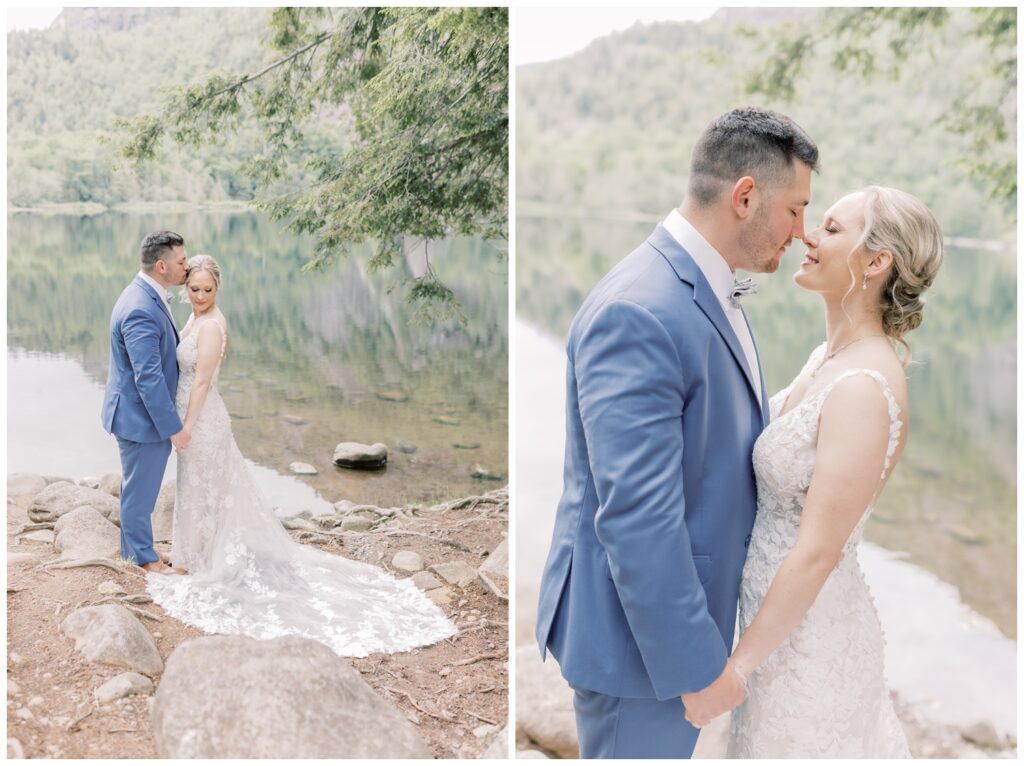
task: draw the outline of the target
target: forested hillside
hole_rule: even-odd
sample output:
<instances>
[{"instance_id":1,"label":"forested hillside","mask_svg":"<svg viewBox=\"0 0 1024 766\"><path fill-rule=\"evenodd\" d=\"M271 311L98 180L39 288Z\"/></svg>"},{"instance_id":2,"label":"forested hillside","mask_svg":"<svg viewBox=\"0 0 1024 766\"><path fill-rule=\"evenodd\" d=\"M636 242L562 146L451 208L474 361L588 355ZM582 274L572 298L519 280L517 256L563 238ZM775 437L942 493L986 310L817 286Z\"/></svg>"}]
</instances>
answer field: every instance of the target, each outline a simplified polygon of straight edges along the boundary
<instances>
[{"instance_id":1,"label":"forested hillside","mask_svg":"<svg viewBox=\"0 0 1024 766\"><path fill-rule=\"evenodd\" d=\"M158 109L164 89L196 81L213 71L236 72L259 70L272 56L262 43L271 9L219 8L105 8L65 8L50 29L8 33L8 204L25 207L56 203L95 203L110 205L126 202L178 200L192 202L253 198L253 184L242 171L244 148L259 147L260 131L244 127L224 142L194 150L168 145L158 162L133 169L119 159L115 121ZM336 119L322 125L314 138L331 143L344 139Z\"/></svg>"},{"instance_id":2,"label":"forested hillside","mask_svg":"<svg viewBox=\"0 0 1024 766\"><path fill-rule=\"evenodd\" d=\"M745 93L744 86L752 71L767 59L762 40L787 34L794 16L814 11L761 12L730 8L701 23L665 23L640 26L600 39L576 55L558 61L519 68L517 79L517 193L520 215L545 217L578 210L600 217L610 213L635 220L655 220L680 201L685 189L689 151L702 128L717 114L745 104L766 105L789 114L811 134L821 148L821 173L815 179L813 212L820 215L828 201L869 182L897 186L915 193L934 209L949 235L998 239L1012 230L1010 203L989 201L989 189L971 178L958 161L968 154L968 139L935 124L959 95L983 86L988 43L967 33L974 20L961 8L942 29L928 30L893 80L884 74L869 81L836 73L825 59L811 63L792 104ZM878 42L880 59L885 56L884 42Z\"/></svg>"}]
</instances>

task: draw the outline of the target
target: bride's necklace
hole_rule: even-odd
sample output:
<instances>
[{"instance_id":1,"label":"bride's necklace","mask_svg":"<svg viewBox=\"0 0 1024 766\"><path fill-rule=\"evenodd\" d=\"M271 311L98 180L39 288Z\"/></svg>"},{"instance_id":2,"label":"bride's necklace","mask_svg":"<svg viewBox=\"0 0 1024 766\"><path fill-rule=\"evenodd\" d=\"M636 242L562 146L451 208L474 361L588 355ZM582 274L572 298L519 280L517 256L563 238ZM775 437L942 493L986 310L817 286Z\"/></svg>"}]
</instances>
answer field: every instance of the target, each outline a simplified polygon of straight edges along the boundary
<instances>
[{"instance_id":1,"label":"bride's necklace","mask_svg":"<svg viewBox=\"0 0 1024 766\"><path fill-rule=\"evenodd\" d=\"M873 334L857 337L825 355L825 356L810 374L812 379L816 376L817 372L829 361L846 348L862 340L875 337L885 337L884 333L882 334Z\"/></svg>"}]
</instances>

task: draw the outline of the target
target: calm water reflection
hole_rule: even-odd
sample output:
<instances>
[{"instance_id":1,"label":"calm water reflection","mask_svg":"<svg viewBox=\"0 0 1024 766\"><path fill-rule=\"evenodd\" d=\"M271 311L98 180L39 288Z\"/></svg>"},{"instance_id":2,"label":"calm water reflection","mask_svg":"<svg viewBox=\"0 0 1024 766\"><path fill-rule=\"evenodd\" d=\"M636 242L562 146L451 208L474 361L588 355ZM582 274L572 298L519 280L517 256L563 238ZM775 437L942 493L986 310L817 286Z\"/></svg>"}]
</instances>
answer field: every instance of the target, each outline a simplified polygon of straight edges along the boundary
<instances>
[{"instance_id":1,"label":"calm water reflection","mask_svg":"<svg viewBox=\"0 0 1024 766\"><path fill-rule=\"evenodd\" d=\"M454 322L425 325L412 323L400 283L422 266L415 252L391 274L368 274L364 250L318 274L299 271L312 249L311 242L282 232L278 225L257 214L190 213L170 215L108 214L92 217L13 215L8 217L8 343L10 349L64 355L78 362L95 384L102 385L107 377L109 312L115 300L137 269L137 245L146 232L165 227L183 234L190 254L210 253L219 260L225 277L219 301L232 329L232 344L219 379L240 448L248 459L285 474L292 461L310 462L322 473L303 480L330 501L341 499L392 505L474 493L503 485L503 481L482 482L469 476L475 463L507 475L507 280L505 263L488 242L463 239L431 244L431 263L461 301L467 320L463 327ZM34 402L43 420L35 432L22 428L9 434L10 454L29 454L43 432L60 432L66 452L102 433L98 417L45 423L48 409ZM392 459L385 471L364 474L332 467L333 446L340 441L387 442ZM184 303L173 308L180 327L190 308ZM24 470L52 473L53 469L41 464Z\"/></svg>"},{"instance_id":2,"label":"calm water reflection","mask_svg":"<svg viewBox=\"0 0 1024 766\"><path fill-rule=\"evenodd\" d=\"M959 588L966 602L995 621L1008 636L1016 636L1016 268L1014 254L949 248L943 270L930 294L923 325L909 337L915 360L908 372L911 404L909 442L900 465L890 481L867 528L867 538L889 549L909 552L911 559ZM648 236L654 224L520 218L517 222L517 314L561 338L587 292L609 268ZM775 275L755 275L760 287L757 297L745 303L756 337L770 393L782 389L798 373L811 350L825 338L820 298L797 288L791 281L799 260L794 246Z\"/></svg>"}]
</instances>

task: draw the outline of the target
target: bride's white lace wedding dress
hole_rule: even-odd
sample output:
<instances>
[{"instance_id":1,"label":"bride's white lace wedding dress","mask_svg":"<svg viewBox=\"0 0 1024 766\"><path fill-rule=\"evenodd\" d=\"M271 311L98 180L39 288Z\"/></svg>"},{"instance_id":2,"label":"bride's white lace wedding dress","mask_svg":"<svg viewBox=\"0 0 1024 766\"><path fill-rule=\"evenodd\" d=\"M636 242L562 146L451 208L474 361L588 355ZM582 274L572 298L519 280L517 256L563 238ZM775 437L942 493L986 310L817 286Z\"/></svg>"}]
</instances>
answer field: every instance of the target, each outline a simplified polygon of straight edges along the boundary
<instances>
[{"instance_id":1,"label":"bride's white lace wedding dress","mask_svg":"<svg viewBox=\"0 0 1024 766\"><path fill-rule=\"evenodd\" d=\"M857 547L873 505L868 507L846 543L841 558L799 626L748 678L748 698L732 715L728 754L732 758L823 758L840 757L887 758L910 757L907 741L893 708L884 677L884 639L872 597L857 560ZM740 589L739 620L741 633L747 629L761 605L781 563L795 543L815 463L819 415L826 399L836 383L853 375L867 375L878 382L889 407L890 435L882 476L886 476L900 436L900 409L884 377L873 369L849 370L778 418L793 384L770 399L772 420L754 445L753 460L758 490L758 507ZM826 352L824 344L813 352L805 369L818 365Z\"/></svg>"},{"instance_id":2,"label":"bride's white lace wedding dress","mask_svg":"<svg viewBox=\"0 0 1024 766\"><path fill-rule=\"evenodd\" d=\"M210 633L241 634L260 639L294 634L320 641L342 656L362 657L375 652L399 652L436 642L455 633L453 622L409 580L399 580L375 566L329 554L293 541L262 497L233 438L229 414L216 386L220 362L194 430L189 448L178 454L177 491L172 530L172 563L187 570L188 575L147 575L147 589L157 603L174 618ZM177 352L180 373L175 408L184 419L196 374L199 326L212 320L222 332L222 360L227 339L226 330L213 316L199 320L180 341Z\"/></svg>"}]
</instances>

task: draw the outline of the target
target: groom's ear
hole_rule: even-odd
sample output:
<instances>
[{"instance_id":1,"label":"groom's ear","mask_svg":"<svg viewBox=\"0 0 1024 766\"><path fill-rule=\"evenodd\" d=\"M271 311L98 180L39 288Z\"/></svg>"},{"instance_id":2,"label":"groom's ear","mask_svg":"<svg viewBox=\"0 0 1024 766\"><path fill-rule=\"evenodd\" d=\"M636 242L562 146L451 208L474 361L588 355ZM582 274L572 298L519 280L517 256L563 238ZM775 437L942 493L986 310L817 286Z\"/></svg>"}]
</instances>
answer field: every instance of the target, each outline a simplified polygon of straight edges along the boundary
<instances>
[{"instance_id":1,"label":"groom's ear","mask_svg":"<svg viewBox=\"0 0 1024 766\"><path fill-rule=\"evenodd\" d=\"M743 219L747 218L753 211L756 206L757 198L759 191L754 180L751 176L744 176L737 180L732 189L730 201L733 209L737 216Z\"/></svg>"}]
</instances>

